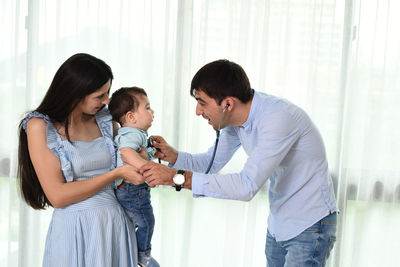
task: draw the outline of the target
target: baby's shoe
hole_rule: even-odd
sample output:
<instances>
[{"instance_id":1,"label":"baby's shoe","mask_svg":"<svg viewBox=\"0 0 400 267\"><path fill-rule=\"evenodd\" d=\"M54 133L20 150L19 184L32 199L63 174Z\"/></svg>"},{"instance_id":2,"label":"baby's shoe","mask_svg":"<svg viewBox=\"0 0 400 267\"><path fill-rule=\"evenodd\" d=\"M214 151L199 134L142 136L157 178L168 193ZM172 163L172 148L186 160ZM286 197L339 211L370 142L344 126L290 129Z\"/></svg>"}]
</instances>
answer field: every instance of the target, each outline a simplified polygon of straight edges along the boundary
<instances>
[{"instance_id":1,"label":"baby's shoe","mask_svg":"<svg viewBox=\"0 0 400 267\"><path fill-rule=\"evenodd\" d=\"M160 267L159 263L152 257L150 251L145 251L147 252L139 252L138 255L138 260L139 266L144 267Z\"/></svg>"}]
</instances>

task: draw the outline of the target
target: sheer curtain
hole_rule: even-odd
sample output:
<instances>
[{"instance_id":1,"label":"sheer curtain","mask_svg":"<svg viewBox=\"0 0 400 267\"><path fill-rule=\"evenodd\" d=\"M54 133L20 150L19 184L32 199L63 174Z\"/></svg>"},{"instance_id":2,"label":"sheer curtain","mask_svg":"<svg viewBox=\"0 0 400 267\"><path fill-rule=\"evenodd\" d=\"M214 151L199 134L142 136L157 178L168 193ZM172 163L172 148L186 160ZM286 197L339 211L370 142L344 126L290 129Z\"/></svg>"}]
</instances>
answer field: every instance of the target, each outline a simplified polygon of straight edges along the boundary
<instances>
[{"instance_id":1,"label":"sheer curtain","mask_svg":"<svg viewBox=\"0 0 400 267\"><path fill-rule=\"evenodd\" d=\"M399 122L400 78L400 36L398 32L400 2L387 0L330 0L326 1L306 0L191 1L179 0L140 1L116 0L108 1L68 0L1 0L0 5L0 93L1 97L0 170L0 266L40 266L46 233L52 210L36 211L25 205L17 192L16 173L17 143L16 128L24 113L36 107L44 95L56 70L64 60L76 52L87 52L105 60L112 68L115 75L112 92L122 86L140 86L146 89L155 113L155 121L149 133L162 135L179 150L199 153L212 145L215 134L205 121L194 115L195 101L188 95L191 78L201 66L216 59L226 58L241 64L248 74L254 89L287 98L306 110L320 130L325 140L331 173L334 180L340 211L337 242L329 262L329 266L395 266L400 260L395 254L400 248L399 236L400 212ZM212 199L193 199L189 190L178 193L167 187L152 189L152 201L156 218L156 225L153 240L153 255L165 266L265 266L264 252L268 210L268 198L265 187L250 203ZM221 172L240 171L247 156L241 149Z\"/></svg>"},{"instance_id":2,"label":"sheer curtain","mask_svg":"<svg viewBox=\"0 0 400 267\"><path fill-rule=\"evenodd\" d=\"M338 155L338 200L342 212L339 236L340 244L337 248L337 260L341 266L399 266L400 258L396 253L400 248L400 228L400 168L399 164L400 154L400 109L398 104L400 99L400 38L398 31L400 5L398 1L359 1L352 4L350 41L348 45L347 72L343 82L343 105L342 127L340 137L340 151Z\"/></svg>"}]
</instances>

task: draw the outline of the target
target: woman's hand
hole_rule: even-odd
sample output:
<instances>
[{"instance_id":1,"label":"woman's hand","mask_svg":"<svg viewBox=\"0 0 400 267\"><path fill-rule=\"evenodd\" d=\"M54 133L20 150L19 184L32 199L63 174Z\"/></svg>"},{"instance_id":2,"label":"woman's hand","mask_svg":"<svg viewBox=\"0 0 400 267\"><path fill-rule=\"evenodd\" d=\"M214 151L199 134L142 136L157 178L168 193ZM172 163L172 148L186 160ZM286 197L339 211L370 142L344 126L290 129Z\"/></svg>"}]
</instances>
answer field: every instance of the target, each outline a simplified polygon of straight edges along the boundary
<instances>
[{"instance_id":1,"label":"woman's hand","mask_svg":"<svg viewBox=\"0 0 400 267\"><path fill-rule=\"evenodd\" d=\"M138 169L128 164L124 164L123 166L118 167L119 170L121 174L121 177L123 177L125 182L131 183L137 185L144 183L145 179L141 174L140 174Z\"/></svg>"},{"instance_id":2,"label":"woman's hand","mask_svg":"<svg viewBox=\"0 0 400 267\"><path fill-rule=\"evenodd\" d=\"M155 157L159 158L164 161L166 161L174 165L176 161L178 156L178 151L176 150L172 147L165 141L163 137L159 136L150 136L153 140L153 144L154 146L157 150L155 156Z\"/></svg>"}]
</instances>

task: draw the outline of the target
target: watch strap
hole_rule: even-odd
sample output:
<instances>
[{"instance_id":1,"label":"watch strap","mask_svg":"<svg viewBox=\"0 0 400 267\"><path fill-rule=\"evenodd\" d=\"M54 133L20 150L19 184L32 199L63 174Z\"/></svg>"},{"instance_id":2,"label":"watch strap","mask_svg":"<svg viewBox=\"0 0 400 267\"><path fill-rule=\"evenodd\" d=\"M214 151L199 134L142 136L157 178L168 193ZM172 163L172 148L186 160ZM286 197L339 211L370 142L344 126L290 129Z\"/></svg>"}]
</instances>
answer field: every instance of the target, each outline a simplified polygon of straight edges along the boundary
<instances>
[{"instance_id":1,"label":"watch strap","mask_svg":"<svg viewBox=\"0 0 400 267\"><path fill-rule=\"evenodd\" d=\"M174 186L176 191L180 191L183 187L183 183L182 185L179 185L175 184ZM186 170L178 170L177 173L178 174L184 175L185 171Z\"/></svg>"},{"instance_id":2,"label":"watch strap","mask_svg":"<svg viewBox=\"0 0 400 267\"><path fill-rule=\"evenodd\" d=\"M183 188L182 185L174 185L176 191L179 191Z\"/></svg>"}]
</instances>

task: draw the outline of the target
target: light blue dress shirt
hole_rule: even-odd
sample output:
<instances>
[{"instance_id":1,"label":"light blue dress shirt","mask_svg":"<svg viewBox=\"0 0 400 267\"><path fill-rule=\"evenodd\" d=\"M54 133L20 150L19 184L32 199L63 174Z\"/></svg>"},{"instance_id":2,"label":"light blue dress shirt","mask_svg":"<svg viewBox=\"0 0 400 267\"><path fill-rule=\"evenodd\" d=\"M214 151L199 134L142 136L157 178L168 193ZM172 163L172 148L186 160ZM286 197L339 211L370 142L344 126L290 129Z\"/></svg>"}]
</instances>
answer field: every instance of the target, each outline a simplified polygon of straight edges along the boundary
<instances>
[{"instance_id":1,"label":"light blue dress shirt","mask_svg":"<svg viewBox=\"0 0 400 267\"><path fill-rule=\"evenodd\" d=\"M330 213L337 211L333 185L328 170L325 148L320 133L304 111L287 100L255 91L252 101L251 108L247 121L241 126L233 126L227 127L222 130L214 163L208 175L204 174L211 158L214 147L210 148L207 153L197 154L192 155L184 152L179 152L177 162L171 167L193 171L192 184L193 197L209 197L247 201L251 200L269 178L269 193L270 213L268 219L268 231L279 241L288 240L295 237ZM241 145L242 145L248 157L243 169L240 173L226 174L214 174L222 169Z\"/></svg>"}]
</instances>

